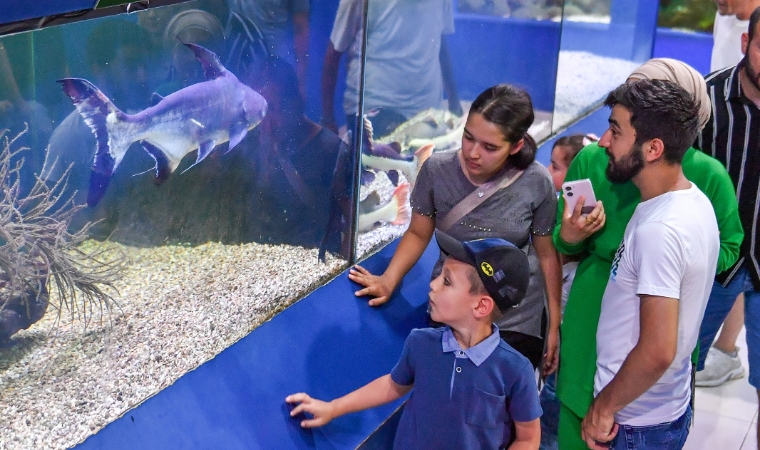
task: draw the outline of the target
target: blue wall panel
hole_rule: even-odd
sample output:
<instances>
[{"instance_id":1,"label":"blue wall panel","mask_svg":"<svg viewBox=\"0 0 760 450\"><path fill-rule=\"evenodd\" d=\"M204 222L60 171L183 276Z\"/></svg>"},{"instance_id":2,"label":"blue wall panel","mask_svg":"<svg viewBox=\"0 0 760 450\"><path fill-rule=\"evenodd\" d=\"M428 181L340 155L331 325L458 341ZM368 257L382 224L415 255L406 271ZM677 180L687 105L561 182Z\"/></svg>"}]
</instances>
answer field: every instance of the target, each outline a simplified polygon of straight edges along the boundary
<instances>
[{"instance_id":1,"label":"blue wall panel","mask_svg":"<svg viewBox=\"0 0 760 450\"><path fill-rule=\"evenodd\" d=\"M439 253L433 242L419 262L405 278L399 290L387 304L377 308L368 307L365 299L358 299L352 294L358 287L343 274L284 311L209 361L132 410L78 446L78 450L104 449L196 449L201 448L246 449L332 449L355 448L385 421L402 401L337 419L325 427L311 431L301 429L298 421L289 417L289 408L284 401L286 395L303 390L318 398L331 399L344 394L390 371L400 355L404 340L412 328L425 326L428 288L430 273ZM393 243L363 263L364 267L377 274L387 266L397 244Z\"/></svg>"},{"instance_id":2,"label":"blue wall panel","mask_svg":"<svg viewBox=\"0 0 760 450\"><path fill-rule=\"evenodd\" d=\"M704 75L709 73L711 55L713 44L713 39L712 34L707 33L683 31L664 28L658 28L657 31L653 57L667 57L681 60L690 65Z\"/></svg>"},{"instance_id":3,"label":"blue wall panel","mask_svg":"<svg viewBox=\"0 0 760 450\"><path fill-rule=\"evenodd\" d=\"M551 21L527 20L467 14L457 14L455 18L455 33L447 37L457 86L462 99L474 100L477 95L490 86L506 82L521 86L528 91L536 108L547 111L553 110L556 76L560 39L560 23Z\"/></svg>"}]
</instances>

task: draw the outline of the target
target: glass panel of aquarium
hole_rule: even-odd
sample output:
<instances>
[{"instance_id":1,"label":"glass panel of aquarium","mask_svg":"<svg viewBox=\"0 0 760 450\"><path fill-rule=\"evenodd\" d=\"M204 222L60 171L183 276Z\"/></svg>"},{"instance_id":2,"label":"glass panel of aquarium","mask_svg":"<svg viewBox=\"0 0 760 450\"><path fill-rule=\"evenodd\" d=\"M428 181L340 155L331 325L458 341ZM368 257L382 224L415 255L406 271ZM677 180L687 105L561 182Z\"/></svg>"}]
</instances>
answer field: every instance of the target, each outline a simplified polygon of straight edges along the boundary
<instances>
[{"instance_id":1,"label":"glass panel of aquarium","mask_svg":"<svg viewBox=\"0 0 760 450\"><path fill-rule=\"evenodd\" d=\"M485 89L501 83L509 83L527 91L532 101L535 117L529 132L537 141L549 136L554 106L554 87L559 47L561 8L552 1L393 0L368 0L367 42L362 115L366 124L362 152L358 251L361 255L402 234L408 225L411 213L408 203L421 164L432 152L455 152L461 147L463 131L471 103ZM343 109L349 120L356 120L357 103L347 97ZM339 29L343 36L350 34L350 28Z\"/></svg>"},{"instance_id":2,"label":"glass panel of aquarium","mask_svg":"<svg viewBox=\"0 0 760 450\"><path fill-rule=\"evenodd\" d=\"M0 448L67 448L83 440L119 416L206 361L346 268L352 250L353 190L353 150L319 120L322 68L337 7L336 0L294 2L287 9L270 0L196 0L72 22L0 37L0 172Z\"/></svg>"},{"instance_id":3,"label":"glass panel of aquarium","mask_svg":"<svg viewBox=\"0 0 760 450\"><path fill-rule=\"evenodd\" d=\"M657 1L647 0L564 0L561 45L554 108L553 131L558 131L599 106L609 92L623 82L634 69L651 57L657 16ZM604 130L589 130L599 132Z\"/></svg>"}]
</instances>

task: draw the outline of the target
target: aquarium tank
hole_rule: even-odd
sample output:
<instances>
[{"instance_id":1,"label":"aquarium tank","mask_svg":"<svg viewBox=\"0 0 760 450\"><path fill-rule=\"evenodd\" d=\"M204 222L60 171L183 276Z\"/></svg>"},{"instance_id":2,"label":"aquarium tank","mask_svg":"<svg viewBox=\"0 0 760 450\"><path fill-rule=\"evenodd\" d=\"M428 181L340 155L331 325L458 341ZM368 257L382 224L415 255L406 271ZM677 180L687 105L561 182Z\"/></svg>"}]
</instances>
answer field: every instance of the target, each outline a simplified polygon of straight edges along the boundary
<instances>
[{"instance_id":1,"label":"aquarium tank","mask_svg":"<svg viewBox=\"0 0 760 450\"><path fill-rule=\"evenodd\" d=\"M409 199L420 166L432 152L458 151L470 103L486 88L503 82L519 85L531 95L537 119L529 132L540 141L587 112L644 57L647 35L642 31L643 0L630 12L624 0L317 0L283 3L272 0L165 0L132 3L113 0L46 13L0 16L0 304L0 448L69 448L80 442L207 361L298 300L403 234L412 216ZM612 33L618 41L614 50L594 44ZM596 70L609 86L601 86L587 74Z\"/></svg>"}]
</instances>

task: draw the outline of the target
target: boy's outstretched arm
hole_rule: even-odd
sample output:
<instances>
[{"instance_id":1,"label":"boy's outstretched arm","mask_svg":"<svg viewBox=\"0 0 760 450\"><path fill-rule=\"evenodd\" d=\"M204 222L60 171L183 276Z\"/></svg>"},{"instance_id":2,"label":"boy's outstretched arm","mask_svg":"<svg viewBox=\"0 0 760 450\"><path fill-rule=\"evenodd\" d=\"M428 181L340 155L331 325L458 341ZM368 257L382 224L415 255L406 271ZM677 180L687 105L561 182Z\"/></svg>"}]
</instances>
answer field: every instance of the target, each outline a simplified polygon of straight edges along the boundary
<instances>
[{"instance_id":1,"label":"boy's outstretched arm","mask_svg":"<svg viewBox=\"0 0 760 450\"><path fill-rule=\"evenodd\" d=\"M540 445L541 437L541 430L540 419L536 419L528 422L523 422L515 421L515 439L508 449L511 450L538 450Z\"/></svg>"},{"instance_id":2,"label":"boy's outstretched arm","mask_svg":"<svg viewBox=\"0 0 760 450\"><path fill-rule=\"evenodd\" d=\"M299 403L290 413L291 417L303 412L311 414L314 418L301 421L301 426L305 428L311 428L325 425L333 419L342 415L367 409L387 403L402 397L411 390L412 385L405 386L395 383L389 374L379 378L356 390L344 396L329 402L314 399L305 393L292 394L284 399L288 403Z\"/></svg>"}]
</instances>

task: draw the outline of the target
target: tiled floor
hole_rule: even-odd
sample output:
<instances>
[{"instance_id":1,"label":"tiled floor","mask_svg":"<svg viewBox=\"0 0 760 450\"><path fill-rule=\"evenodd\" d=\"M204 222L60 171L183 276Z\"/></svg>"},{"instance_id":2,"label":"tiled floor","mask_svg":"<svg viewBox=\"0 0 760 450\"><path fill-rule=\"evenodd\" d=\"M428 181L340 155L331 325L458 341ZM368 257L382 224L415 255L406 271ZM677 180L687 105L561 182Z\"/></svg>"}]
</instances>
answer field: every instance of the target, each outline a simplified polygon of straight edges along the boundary
<instances>
[{"instance_id":1,"label":"tiled floor","mask_svg":"<svg viewBox=\"0 0 760 450\"><path fill-rule=\"evenodd\" d=\"M719 387L713 388L697 388L695 412L695 423L691 430L685 446L686 450L758 450L756 431L758 416L758 403L756 390L749 384L746 376L740 379L731 381ZM745 335L743 330L737 344L740 348L740 355L747 373L748 369Z\"/></svg>"}]
</instances>

